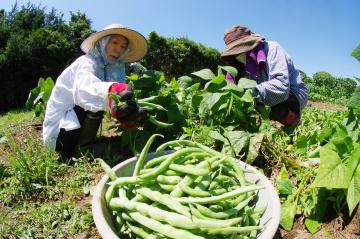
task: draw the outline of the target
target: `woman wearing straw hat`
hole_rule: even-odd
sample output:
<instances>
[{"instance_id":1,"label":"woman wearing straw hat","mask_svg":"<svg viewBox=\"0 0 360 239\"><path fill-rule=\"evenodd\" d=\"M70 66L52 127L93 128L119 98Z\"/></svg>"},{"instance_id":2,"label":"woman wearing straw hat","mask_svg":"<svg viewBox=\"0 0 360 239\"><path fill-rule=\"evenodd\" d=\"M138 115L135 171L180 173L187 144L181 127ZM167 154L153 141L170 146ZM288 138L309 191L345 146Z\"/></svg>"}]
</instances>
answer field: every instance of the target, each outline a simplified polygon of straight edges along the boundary
<instances>
[{"instance_id":1,"label":"woman wearing straw hat","mask_svg":"<svg viewBox=\"0 0 360 239\"><path fill-rule=\"evenodd\" d=\"M111 114L127 127L137 125L148 117L145 109L140 108L132 101L133 95L132 88L125 83L125 63L138 61L146 55L148 47L145 37L141 34L133 30L119 24L111 24L103 30L93 34L83 41L81 48L85 55L81 56L74 61L70 66L65 69L57 79L49 100L47 104L43 128L43 138L46 145L60 152L67 157L73 156L76 146L88 143L95 137L102 119L104 110L110 110ZM113 104L112 100L107 98L109 92L117 94L127 103L120 108Z\"/></svg>"},{"instance_id":2,"label":"woman wearing straw hat","mask_svg":"<svg viewBox=\"0 0 360 239\"><path fill-rule=\"evenodd\" d=\"M238 76L236 80L229 74L226 75L226 79L235 83L242 77L247 77L256 81L257 85L253 90L253 95L256 97L258 105L267 105L271 107L269 118L279 122L286 126L296 125L300 118L301 112L307 103L308 95L308 90L301 78L299 71L294 66L290 57L278 43L273 41L267 41L261 36L253 33L247 27L236 25L225 31L224 35L224 39L226 46L224 51L221 56L222 60L238 69Z\"/></svg>"}]
</instances>

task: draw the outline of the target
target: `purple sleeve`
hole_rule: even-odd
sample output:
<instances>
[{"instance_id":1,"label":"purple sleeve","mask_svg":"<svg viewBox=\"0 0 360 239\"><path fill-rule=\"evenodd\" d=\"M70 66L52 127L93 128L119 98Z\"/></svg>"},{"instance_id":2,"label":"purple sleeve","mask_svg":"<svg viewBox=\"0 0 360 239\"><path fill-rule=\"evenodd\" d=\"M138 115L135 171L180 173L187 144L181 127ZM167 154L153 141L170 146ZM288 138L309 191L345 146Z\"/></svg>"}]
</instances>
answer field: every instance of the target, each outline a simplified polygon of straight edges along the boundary
<instances>
[{"instance_id":1,"label":"purple sleeve","mask_svg":"<svg viewBox=\"0 0 360 239\"><path fill-rule=\"evenodd\" d=\"M225 78L226 80L230 81L230 82L235 84L235 80L231 74L227 72Z\"/></svg>"}]
</instances>

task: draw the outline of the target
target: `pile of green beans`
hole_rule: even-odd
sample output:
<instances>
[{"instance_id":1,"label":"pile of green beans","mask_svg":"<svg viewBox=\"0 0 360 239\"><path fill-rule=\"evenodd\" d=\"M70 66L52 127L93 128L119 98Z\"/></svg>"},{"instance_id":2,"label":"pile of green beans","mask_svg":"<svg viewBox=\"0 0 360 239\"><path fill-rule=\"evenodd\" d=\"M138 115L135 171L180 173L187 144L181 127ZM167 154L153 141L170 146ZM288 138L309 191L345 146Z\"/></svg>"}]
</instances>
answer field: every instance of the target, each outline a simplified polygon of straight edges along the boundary
<instances>
[{"instance_id":1,"label":"pile of green beans","mask_svg":"<svg viewBox=\"0 0 360 239\"><path fill-rule=\"evenodd\" d=\"M257 192L263 188L246 180L243 170L235 159L195 142L184 140L177 140L168 142L158 147L157 153L169 148L171 153L154 158L146 162L147 153L154 140L162 135L154 134L148 141L138 158L133 175L128 177L119 177L99 158L101 164L111 180L105 195L106 202L113 215L113 221L118 234L123 238L177 238L181 239L188 238L194 239L223 238L255 238L264 227L259 224L261 216L265 209L255 207L257 199Z\"/></svg>"}]
</instances>

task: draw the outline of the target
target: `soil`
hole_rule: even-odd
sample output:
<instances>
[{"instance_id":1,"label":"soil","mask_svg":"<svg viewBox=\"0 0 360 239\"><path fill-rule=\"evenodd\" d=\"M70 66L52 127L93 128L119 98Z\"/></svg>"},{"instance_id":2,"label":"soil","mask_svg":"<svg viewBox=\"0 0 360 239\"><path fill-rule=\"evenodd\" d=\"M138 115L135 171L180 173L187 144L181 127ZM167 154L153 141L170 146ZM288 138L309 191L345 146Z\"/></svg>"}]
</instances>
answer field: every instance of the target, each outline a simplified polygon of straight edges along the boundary
<instances>
[{"instance_id":1,"label":"soil","mask_svg":"<svg viewBox=\"0 0 360 239\"><path fill-rule=\"evenodd\" d=\"M335 218L328 223L324 223L318 232L313 235L303 228L305 228L304 223L304 218L302 217L298 218L295 222L292 230L288 232L281 229L280 228L277 234L278 238L289 239L310 239L308 238L317 239L360 239L360 207L358 207L357 211L351 219L349 223L345 222L342 217Z\"/></svg>"},{"instance_id":2,"label":"soil","mask_svg":"<svg viewBox=\"0 0 360 239\"><path fill-rule=\"evenodd\" d=\"M316 108L323 111L332 111L345 110L346 108L345 106L337 104L325 102L319 102L309 101L307 105L309 107Z\"/></svg>"}]
</instances>

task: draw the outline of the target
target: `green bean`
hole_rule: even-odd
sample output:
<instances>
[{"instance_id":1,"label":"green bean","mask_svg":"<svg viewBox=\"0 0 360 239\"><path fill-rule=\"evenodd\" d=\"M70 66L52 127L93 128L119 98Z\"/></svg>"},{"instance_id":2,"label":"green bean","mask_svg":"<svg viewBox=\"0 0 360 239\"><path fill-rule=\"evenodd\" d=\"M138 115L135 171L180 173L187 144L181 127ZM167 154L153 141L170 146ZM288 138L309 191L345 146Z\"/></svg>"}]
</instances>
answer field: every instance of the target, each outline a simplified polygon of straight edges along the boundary
<instances>
[{"instance_id":1,"label":"green bean","mask_svg":"<svg viewBox=\"0 0 360 239\"><path fill-rule=\"evenodd\" d=\"M96 158L95 161L99 162L101 166L105 172L111 180L116 180L118 178L115 173L112 169L108 164L106 164L104 160L100 158Z\"/></svg>"},{"instance_id":2,"label":"green bean","mask_svg":"<svg viewBox=\"0 0 360 239\"><path fill-rule=\"evenodd\" d=\"M245 186L246 184L245 177L242 169L239 164L240 163L238 163L233 159L228 157L228 158L225 159L225 163L231 164L229 165L235 170L236 174L241 186Z\"/></svg>"},{"instance_id":3,"label":"green bean","mask_svg":"<svg viewBox=\"0 0 360 239\"><path fill-rule=\"evenodd\" d=\"M146 198L139 194L136 194L132 199L131 197L131 201L140 202L142 202L146 201Z\"/></svg>"},{"instance_id":4,"label":"green bean","mask_svg":"<svg viewBox=\"0 0 360 239\"><path fill-rule=\"evenodd\" d=\"M176 171L170 170L166 170L164 173L164 175L169 176L183 176L183 173L181 173Z\"/></svg>"},{"instance_id":5,"label":"green bean","mask_svg":"<svg viewBox=\"0 0 360 239\"><path fill-rule=\"evenodd\" d=\"M105 200L108 204L113 197L114 197L115 189L115 185L113 184L111 184L108 188L105 193Z\"/></svg>"},{"instance_id":6,"label":"green bean","mask_svg":"<svg viewBox=\"0 0 360 239\"><path fill-rule=\"evenodd\" d=\"M138 98L137 102L150 102L156 99L158 96L150 96L150 97L139 99Z\"/></svg>"},{"instance_id":7,"label":"green bean","mask_svg":"<svg viewBox=\"0 0 360 239\"><path fill-rule=\"evenodd\" d=\"M220 212L224 211L224 209L221 205L217 204L211 204L210 206L209 204L209 209L215 212Z\"/></svg>"},{"instance_id":8,"label":"green bean","mask_svg":"<svg viewBox=\"0 0 360 239\"><path fill-rule=\"evenodd\" d=\"M245 199L245 200L241 202L236 206L235 207L234 209L238 211L239 211L245 207L254 197L254 195L253 195L249 197Z\"/></svg>"},{"instance_id":9,"label":"green bean","mask_svg":"<svg viewBox=\"0 0 360 239\"><path fill-rule=\"evenodd\" d=\"M135 226L128 222L126 222L127 226L130 228L133 233L145 239L155 239L158 238L154 235L147 233L143 228Z\"/></svg>"},{"instance_id":10,"label":"green bean","mask_svg":"<svg viewBox=\"0 0 360 239\"><path fill-rule=\"evenodd\" d=\"M170 194L173 197L180 197L183 193L182 189L180 188L183 186L190 186L194 181L194 177L190 175L186 175L182 180L175 188ZM200 162L196 167L198 169L205 168L207 167L218 160L218 157L216 156L213 157L205 161Z\"/></svg>"},{"instance_id":11,"label":"green bean","mask_svg":"<svg viewBox=\"0 0 360 239\"><path fill-rule=\"evenodd\" d=\"M145 174L150 172L153 170L150 168L144 168L140 170L140 174Z\"/></svg>"},{"instance_id":12,"label":"green bean","mask_svg":"<svg viewBox=\"0 0 360 239\"><path fill-rule=\"evenodd\" d=\"M127 213L123 212L122 214L121 212L121 217L125 220L130 222L134 222L134 219L130 217Z\"/></svg>"},{"instance_id":13,"label":"green bean","mask_svg":"<svg viewBox=\"0 0 360 239\"><path fill-rule=\"evenodd\" d=\"M120 232L122 228L122 227L124 224L124 222L118 214L115 219L115 225L116 231Z\"/></svg>"},{"instance_id":14,"label":"green bean","mask_svg":"<svg viewBox=\"0 0 360 239\"><path fill-rule=\"evenodd\" d=\"M245 186L235 190L225 193L224 194L210 197L202 197L204 198L198 197L188 197L176 198L174 199L182 203L196 203L203 204L214 203L238 196L244 193L259 190L265 188L262 186L250 185L252 186Z\"/></svg>"},{"instance_id":15,"label":"green bean","mask_svg":"<svg viewBox=\"0 0 360 239\"><path fill-rule=\"evenodd\" d=\"M106 202L109 202L111 198L113 198L115 192L115 188L118 187L120 187L124 185L135 184L141 184L147 181L137 177L120 177L122 178L117 178L116 180L109 182L109 186L105 194L105 198Z\"/></svg>"},{"instance_id":16,"label":"green bean","mask_svg":"<svg viewBox=\"0 0 360 239\"><path fill-rule=\"evenodd\" d=\"M187 217L183 215L177 213L171 212L143 203L129 201L118 198L113 198L110 202L110 207L114 210L123 209L131 211L136 211L144 215L147 215L153 219L160 221L165 222L173 226L186 229L214 228L219 228L228 227L236 224L240 222L243 218L235 218L223 220L210 221ZM128 214L132 217L131 213Z\"/></svg>"},{"instance_id":17,"label":"green bean","mask_svg":"<svg viewBox=\"0 0 360 239\"><path fill-rule=\"evenodd\" d=\"M149 110L151 110L155 109L160 110L167 111L163 106L149 102L143 101L139 102L141 101L137 101L138 105L143 108L145 108Z\"/></svg>"},{"instance_id":18,"label":"green bean","mask_svg":"<svg viewBox=\"0 0 360 239\"><path fill-rule=\"evenodd\" d=\"M174 211L179 213L185 216L190 217L189 209L178 202L172 199L169 195L165 194L161 194L160 192L150 190L150 189L144 187L136 190L139 194L150 199L151 200L162 204L166 206Z\"/></svg>"},{"instance_id":19,"label":"green bean","mask_svg":"<svg viewBox=\"0 0 360 239\"><path fill-rule=\"evenodd\" d=\"M154 158L148 161L144 166L145 169L152 168L153 166L162 162L168 157L172 154L166 154L168 155L163 155L159 157Z\"/></svg>"},{"instance_id":20,"label":"green bean","mask_svg":"<svg viewBox=\"0 0 360 239\"><path fill-rule=\"evenodd\" d=\"M199 143L187 140L175 140L173 141L169 141L159 146L156 150L156 152L158 152L162 151L168 147L173 146L183 146L198 147L202 149L203 149L203 151L208 153L213 156L222 156L224 155L206 146Z\"/></svg>"},{"instance_id":21,"label":"green bean","mask_svg":"<svg viewBox=\"0 0 360 239\"><path fill-rule=\"evenodd\" d=\"M182 179L180 176L169 176L159 175L156 177L156 181L162 184L166 184L175 185L179 183Z\"/></svg>"},{"instance_id":22,"label":"green bean","mask_svg":"<svg viewBox=\"0 0 360 239\"><path fill-rule=\"evenodd\" d=\"M210 175L204 175L201 179L199 183L198 181L197 187L196 185L195 189L203 190L206 190L209 186L211 182L211 178Z\"/></svg>"},{"instance_id":23,"label":"green bean","mask_svg":"<svg viewBox=\"0 0 360 239\"><path fill-rule=\"evenodd\" d=\"M208 197L212 195L208 192L200 190L197 190L185 185L181 185L180 187L183 192L191 196L206 197Z\"/></svg>"},{"instance_id":24,"label":"green bean","mask_svg":"<svg viewBox=\"0 0 360 239\"><path fill-rule=\"evenodd\" d=\"M205 239L204 237L196 235L192 233L185 230L175 228L169 225L160 223L156 220L147 217L137 212L133 212L129 213L131 217L139 223L148 228L171 238L178 239L188 238L195 239Z\"/></svg>"},{"instance_id":25,"label":"green bean","mask_svg":"<svg viewBox=\"0 0 360 239\"><path fill-rule=\"evenodd\" d=\"M202 152L193 153L185 156L184 159L186 161L193 158L198 160L202 160L206 158L206 157L213 156L211 155L206 152L202 151ZM177 160L176 163L180 164L183 162L179 161L179 163Z\"/></svg>"},{"instance_id":26,"label":"green bean","mask_svg":"<svg viewBox=\"0 0 360 239\"><path fill-rule=\"evenodd\" d=\"M172 163L174 164L169 165L169 169L179 172L183 173L188 174L199 176L203 176L208 174L209 173L209 169L207 168L197 168L189 166L179 165L181 164L176 164Z\"/></svg>"},{"instance_id":27,"label":"green bean","mask_svg":"<svg viewBox=\"0 0 360 239\"><path fill-rule=\"evenodd\" d=\"M143 179L149 179L154 178L162 172L166 170L171 163L177 158L190 153L193 152L199 151L199 149L197 148L185 148L187 149L182 149L172 154L168 157L156 168L153 171L146 174L140 175L139 177Z\"/></svg>"},{"instance_id":28,"label":"green bean","mask_svg":"<svg viewBox=\"0 0 360 239\"><path fill-rule=\"evenodd\" d=\"M156 120L154 116L150 115L148 118L148 121L153 124L159 127L164 128L170 127L174 125L173 124L172 122L171 124L159 121L157 119Z\"/></svg>"},{"instance_id":29,"label":"green bean","mask_svg":"<svg viewBox=\"0 0 360 239\"><path fill-rule=\"evenodd\" d=\"M130 177L125 177L117 178L116 180L109 182L110 187L111 186L114 185L116 187L120 187L125 185L134 184L141 184L149 181L143 179L139 177L136 177L132 176Z\"/></svg>"},{"instance_id":30,"label":"green bean","mask_svg":"<svg viewBox=\"0 0 360 239\"><path fill-rule=\"evenodd\" d=\"M163 184L159 184L160 187L164 190L168 192L172 192L174 190L175 186L176 185L169 185Z\"/></svg>"},{"instance_id":31,"label":"green bean","mask_svg":"<svg viewBox=\"0 0 360 239\"><path fill-rule=\"evenodd\" d=\"M192 214L193 218L195 217L199 219L211 221L217 221L217 219L208 217L204 215L191 204L189 204L190 210Z\"/></svg>"},{"instance_id":32,"label":"green bean","mask_svg":"<svg viewBox=\"0 0 360 239\"><path fill-rule=\"evenodd\" d=\"M159 136L163 138L165 136L158 134L153 134L148 140L141 152L139 157L136 163L134 171L133 176L138 176L145 160L149 149L151 145L157 136Z\"/></svg>"},{"instance_id":33,"label":"green bean","mask_svg":"<svg viewBox=\"0 0 360 239\"><path fill-rule=\"evenodd\" d=\"M226 235L244 233L250 233L255 230L255 231L264 229L264 226L247 226L243 227L229 227L221 229L218 228L206 229L203 230L210 234L219 234Z\"/></svg>"},{"instance_id":34,"label":"green bean","mask_svg":"<svg viewBox=\"0 0 360 239\"><path fill-rule=\"evenodd\" d=\"M221 212L215 212L208 208L198 204L196 204L196 207L202 215L206 216L211 218L220 219L226 218L236 214L237 213L245 206L248 205L249 201L252 201L250 200L254 198L252 197L250 197L239 203L235 208L231 208L225 211Z\"/></svg>"}]
</instances>

